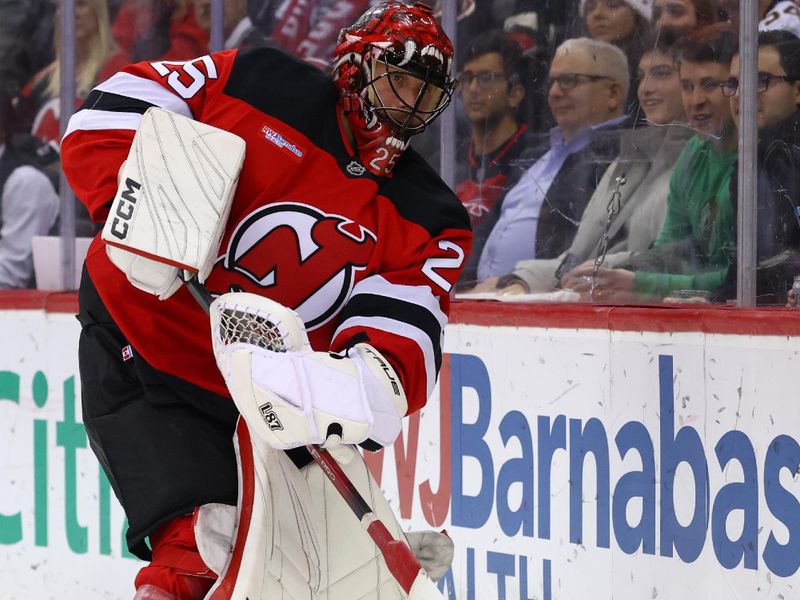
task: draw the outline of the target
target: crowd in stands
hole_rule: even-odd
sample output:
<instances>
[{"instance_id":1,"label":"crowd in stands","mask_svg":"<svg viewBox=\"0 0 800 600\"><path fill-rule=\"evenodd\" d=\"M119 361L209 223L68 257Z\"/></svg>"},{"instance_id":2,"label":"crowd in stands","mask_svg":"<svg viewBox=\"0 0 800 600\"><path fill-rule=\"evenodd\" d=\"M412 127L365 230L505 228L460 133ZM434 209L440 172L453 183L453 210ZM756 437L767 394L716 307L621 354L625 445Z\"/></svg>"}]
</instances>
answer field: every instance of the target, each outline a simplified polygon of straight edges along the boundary
<instances>
[{"instance_id":1,"label":"crowd in stands","mask_svg":"<svg viewBox=\"0 0 800 600\"><path fill-rule=\"evenodd\" d=\"M458 293L530 294L530 299L581 300L607 303L730 302L736 298L737 188L739 105L738 0L460 0L457 24L459 90L451 111L456 111L456 173L454 189L470 215L476 239ZM3 0L0 9L0 289L33 285L29 237L54 231L58 224L57 178L60 72L59 0ZM764 306L792 303L791 282L800 272L800 140L800 9L794 0L759 0L758 74L757 301ZM76 109L93 87L132 61L188 60L209 52L212 0L75 0ZM325 70L339 31L375 0L224 0L224 48L277 46ZM438 169L440 159L439 124L414 140L413 147Z\"/></svg>"}]
</instances>

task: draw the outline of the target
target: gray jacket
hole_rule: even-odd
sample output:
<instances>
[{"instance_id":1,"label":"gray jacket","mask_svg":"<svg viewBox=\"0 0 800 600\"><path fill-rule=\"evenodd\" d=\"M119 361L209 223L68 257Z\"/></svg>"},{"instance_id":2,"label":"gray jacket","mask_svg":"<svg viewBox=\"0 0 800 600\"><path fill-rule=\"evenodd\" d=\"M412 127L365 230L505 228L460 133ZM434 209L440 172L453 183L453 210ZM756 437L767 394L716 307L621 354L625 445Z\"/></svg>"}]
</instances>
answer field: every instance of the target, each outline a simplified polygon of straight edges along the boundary
<instances>
[{"instance_id":1,"label":"gray jacket","mask_svg":"<svg viewBox=\"0 0 800 600\"><path fill-rule=\"evenodd\" d=\"M620 209L613 219L609 231L609 244L604 266L612 267L627 260L631 254L649 248L660 233L665 217L669 183L678 155L693 133L688 127L681 125L662 127L650 126L624 132L622 136L620 155L608 168L586 207L574 239L569 249L555 259L534 259L517 263L513 275L526 283L532 292L544 292L556 289L559 279L556 273L563 262L560 274L566 273L569 269L595 257L599 243L604 233L609 200L616 187L615 179L623 173L627 182L620 187Z\"/></svg>"}]
</instances>

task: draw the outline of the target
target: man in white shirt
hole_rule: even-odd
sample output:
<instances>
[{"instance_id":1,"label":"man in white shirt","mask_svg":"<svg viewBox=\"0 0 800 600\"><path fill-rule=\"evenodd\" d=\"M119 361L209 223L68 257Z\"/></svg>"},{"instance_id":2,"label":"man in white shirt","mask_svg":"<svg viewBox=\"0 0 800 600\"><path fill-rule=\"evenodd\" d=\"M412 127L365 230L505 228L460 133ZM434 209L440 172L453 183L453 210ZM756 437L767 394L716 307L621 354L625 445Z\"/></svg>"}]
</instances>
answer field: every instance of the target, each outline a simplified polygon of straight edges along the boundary
<instances>
[{"instance_id":1,"label":"man in white shirt","mask_svg":"<svg viewBox=\"0 0 800 600\"><path fill-rule=\"evenodd\" d=\"M550 67L547 81L548 105L558 126L550 131L548 147L533 154L538 157L522 174L504 198L494 220L487 220L488 226L493 227L483 248L475 248L472 263L477 262L477 280L507 274L519 260L555 257L569 247L584 209L603 173L619 152L619 130L629 121L623 111L629 87L628 60L619 49L608 43L586 38L566 40L557 50Z\"/></svg>"},{"instance_id":2,"label":"man in white shirt","mask_svg":"<svg viewBox=\"0 0 800 600\"><path fill-rule=\"evenodd\" d=\"M8 289L30 287L33 281L32 236L49 234L56 220L59 212L59 198L46 174L27 163L26 159L7 142L12 113L10 99L0 91L0 289Z\"/></svg>"}]
</instances>

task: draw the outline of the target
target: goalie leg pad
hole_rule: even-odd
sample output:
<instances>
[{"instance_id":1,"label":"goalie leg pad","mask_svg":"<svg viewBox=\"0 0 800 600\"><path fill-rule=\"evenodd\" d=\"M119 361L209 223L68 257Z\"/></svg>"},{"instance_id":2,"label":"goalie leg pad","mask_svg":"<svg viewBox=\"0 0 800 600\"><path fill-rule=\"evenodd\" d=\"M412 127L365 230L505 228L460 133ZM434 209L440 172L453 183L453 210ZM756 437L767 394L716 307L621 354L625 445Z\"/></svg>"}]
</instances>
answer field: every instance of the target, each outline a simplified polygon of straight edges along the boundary
<instances>
[{"instance_id":1,"label":"goalie leg pad","mask_svg":"<svg viewBox=\"0 0 800 600\"><path fill-rule=\"evenodd\" d=\"M237 450L240 460L240 502L237 511L237 530L234 536L235 541L220 579L208 595L206 600L270 600L275 597L293 600L404 600L406 596L388 570L375 544L315 462L299 470L284 452L276 450L255 436L251 437L244 421L240 420L237 430ZM371 477L360 454L353 451L354 457L342 467L396 539L403 539L401 529L375 481Z\"/></svg>"}]
</instances>

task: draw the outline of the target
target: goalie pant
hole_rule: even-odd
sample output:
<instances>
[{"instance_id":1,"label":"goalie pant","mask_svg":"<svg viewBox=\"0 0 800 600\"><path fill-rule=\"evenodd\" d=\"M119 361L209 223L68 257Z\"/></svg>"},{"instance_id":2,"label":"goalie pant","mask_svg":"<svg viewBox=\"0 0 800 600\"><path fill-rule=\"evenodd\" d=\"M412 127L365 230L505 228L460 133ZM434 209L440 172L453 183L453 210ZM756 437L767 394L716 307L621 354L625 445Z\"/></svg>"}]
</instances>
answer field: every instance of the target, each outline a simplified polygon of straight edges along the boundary
<instances>
[{"instance_id":1,"label":"goalie pant","mask_svg":"<svg viewBox=\"0 0 800 600\"><path fill-rule=\"evenodd\" d=\"M410 149L397 161L392 179L375 179L357 160L341 132L335 87L325 74L272 48L228 51L184 63L142 63L127 67L97 88L71 120L62 144L62 162L71 186L96 221L104 221L117 187L117 176L143 112L155 105L235 133L246 141L247 152L218 259L206 284L213 294L241 290L264 295L296 310L305 322L313 349L339 351L366 340L391 362L404 385L410 412L420 409L432 391L441 361L441 339L449 310L449 294L471 245L468 216L459 201L423 160ZM128 544L137 555L150 559L144 538L157 527L208 502L235 503L237 492L235 462L231 442L233 405L221 407L228 394L213 357L206 316L184 288L165 302L130 287L124 275L108 260L102 241L95 239L88 253L79 297L83 324L81 374L86 428L129 519Z\"/></svg>"}]
</instances>

